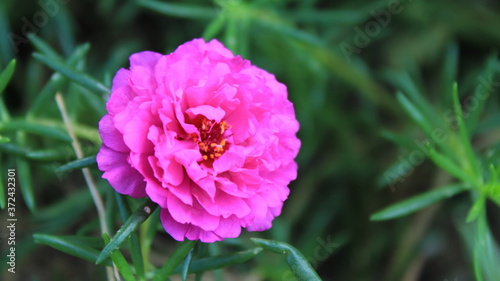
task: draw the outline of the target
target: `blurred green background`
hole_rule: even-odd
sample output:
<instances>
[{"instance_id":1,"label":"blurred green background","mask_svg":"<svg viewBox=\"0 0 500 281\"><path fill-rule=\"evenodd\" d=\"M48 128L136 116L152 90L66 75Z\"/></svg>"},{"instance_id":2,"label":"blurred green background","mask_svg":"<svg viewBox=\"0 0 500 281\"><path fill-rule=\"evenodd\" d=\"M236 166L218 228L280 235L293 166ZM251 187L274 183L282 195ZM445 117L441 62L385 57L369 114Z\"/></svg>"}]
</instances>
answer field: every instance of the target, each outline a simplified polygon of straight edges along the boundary
<instances>
[{"instance_id":1,"label":"blurred green background","mask_svg":"<svg viewBox=\"0 0 500 281\"><path fill-rule=\"evenodd\" d=\"M497 163L500 134L499 88L500 2L491 0L473 1L393 1L247 0L182 1L118 0L88 1L51 0L29 1L2 0L0 4L0 69L4 70L13 57L17 61L14 75L2 95L6 107L0 115L9 118L64 129L53 95L58 91L62 93L86 156L94 156L100 145L96 124L105 113L105 97L59 75L31 54L35 51L64 62L109 87L114 73L121 67L128 67L128 57L134 52L149 50L167 54L181 44L194 38L217 38L235 53L274 74L287 87L301 125L299 136L303 144L298 159L300 176L290 186L291 194L273 228L263 233L243 233L239 239L217 243L209 249L215 253L249 248L248 238L257 236L288 242L302 251L324 280L353 280L456 281L475 280L470 226L464 222L471 203L469 197L462 194L406 217L383 222L370 221L370 215L392 203L452 182L453 178L416 152L427 137L404 111L395 92L416 93L430 104L435 116L443 116L451 108L451 88L454 81L458 82L460 96L464 102L484 80L489 81L490 96L484 106L474 111L473 145L478 154ZM0 135L13 141L0 144L2 177L5 182L7 168L16 168L18 176L17 274L6 273L4 230L0 231L2 238L1 276L6 280L105 280L104 268L33 242L33 233L61 235L94 235L98 225L95 209L80 171L57 173L55 169L76 158L70 143L38 133L21 134L14 128L0 127ZM283 256L266 252L243 264L205 275L204 280L293 280ZM156 233L151 260L161 265L176 243L161 230ZM95 166L91 169L109 208L113 208L114 193ZM494 238L500 239L499 207L487 202L488 220ZM120 220L116 220L115 231L120 225ZM2 209L2 222L7 213Z\"/></svg>"}]
</instances>

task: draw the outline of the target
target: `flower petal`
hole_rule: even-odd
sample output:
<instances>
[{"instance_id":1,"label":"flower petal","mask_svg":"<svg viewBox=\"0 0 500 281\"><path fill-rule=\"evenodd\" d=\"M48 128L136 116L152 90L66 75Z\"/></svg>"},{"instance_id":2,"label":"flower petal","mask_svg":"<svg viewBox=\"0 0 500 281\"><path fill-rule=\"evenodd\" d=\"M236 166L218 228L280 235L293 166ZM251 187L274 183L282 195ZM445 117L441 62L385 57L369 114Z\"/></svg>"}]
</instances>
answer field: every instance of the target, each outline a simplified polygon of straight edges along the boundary
<instances>
[{"instance_id":1,"label":"flower petal","mask_svg":"<svg viewBox=\"0 0 500 281\"><path fill-rule=\"evenodd\" d=\"M103 178L107 179L117 192L129 195L132 197L137 198L146 196L144 177L128 163L128 154L115 151L104 145L103 145L96 157L99 169L104 172Z\"/></svg>"}]
</instances>

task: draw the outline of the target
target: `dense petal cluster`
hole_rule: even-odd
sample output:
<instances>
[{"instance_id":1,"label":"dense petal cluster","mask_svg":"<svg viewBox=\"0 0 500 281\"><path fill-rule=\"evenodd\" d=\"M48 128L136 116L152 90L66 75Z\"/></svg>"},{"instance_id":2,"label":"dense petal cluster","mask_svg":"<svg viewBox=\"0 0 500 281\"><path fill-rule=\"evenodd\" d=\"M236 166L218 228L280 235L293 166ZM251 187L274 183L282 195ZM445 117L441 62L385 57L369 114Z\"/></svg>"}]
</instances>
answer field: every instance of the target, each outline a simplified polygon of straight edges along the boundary
<instances>
[{"instance_id":1,"label":"dense petal cluster","mask_svg":"<svg viewBox=\"0 0 500 281\"><path fill-rule=\"evenodd\" d=\"M289 194L288 184L297 176L297 166L294 160L301 144L295 135L299 128L292 103L288 100L286 86L276 81L274 76L232 53L215 39L207 43L201 39L195 39L178 47L172 54L164 55L147 51L134 54L130 57L130 69L119 69L114 78L111 95L107 105L107 112L98 125L103 144L97 156L97 163L104 176L118 192L138 198L148 196L161 207L161 221L166 231L176 240L190 239L211 242L239 236L242 227L250 231L262 231L270 228L272 220L281 213L283 202Z\"/></svg>"}]
</instances>

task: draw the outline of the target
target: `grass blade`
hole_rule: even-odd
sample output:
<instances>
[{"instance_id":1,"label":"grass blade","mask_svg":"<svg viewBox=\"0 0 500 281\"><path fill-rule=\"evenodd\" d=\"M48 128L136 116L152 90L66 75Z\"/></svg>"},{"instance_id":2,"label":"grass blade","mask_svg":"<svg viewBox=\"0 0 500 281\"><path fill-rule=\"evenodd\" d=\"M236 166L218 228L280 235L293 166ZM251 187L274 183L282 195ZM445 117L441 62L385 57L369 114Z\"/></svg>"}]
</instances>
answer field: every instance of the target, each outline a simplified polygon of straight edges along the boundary
<instances>
[{"instance_id":1,"label":"grass blade","mask_svg":"<svg viewBox=\"0 0 500 281\"><path fill-rule=\"evenodd\" d=\"M432 190L403 201L396 203L377 212L370 217L370 220L375 221L379 221L392 219L397 218L408 215L412 213L422 209L428 206L444 199L449 198L467 189L463 184L457 184L455 185L451 185Z\"/></svg>"},{"instance_id":2,"label":"grass blade","mask_svg":"<svg viewBox=\"0 0 500 281\"><path fill-rule=\"evenodd\" d=\"M98 264L102 263L106 259L107 259L114 250L120 247L121 244L128 238L130 234L138 228L141 223L145 221L158 206L158 205L148 199L139 209L135 211L118 231L109 244L107 244L101 252L96 262Z\"/></svg>"},{"instance_id":3,"label":"grass blade","mask_svg":"<svg viewBox=\"0 0 500 281\"><path fill-rule=\"evenodd\" d=\"M294 247L286 243L276 241L257 238L251 238L252 242L265 249L273 252L279 254L283 254L287 256L287 261L289 266L296 278L300 281L321 281L321 278L320 278L304 256Z\"/></svg>"}]
</instances>

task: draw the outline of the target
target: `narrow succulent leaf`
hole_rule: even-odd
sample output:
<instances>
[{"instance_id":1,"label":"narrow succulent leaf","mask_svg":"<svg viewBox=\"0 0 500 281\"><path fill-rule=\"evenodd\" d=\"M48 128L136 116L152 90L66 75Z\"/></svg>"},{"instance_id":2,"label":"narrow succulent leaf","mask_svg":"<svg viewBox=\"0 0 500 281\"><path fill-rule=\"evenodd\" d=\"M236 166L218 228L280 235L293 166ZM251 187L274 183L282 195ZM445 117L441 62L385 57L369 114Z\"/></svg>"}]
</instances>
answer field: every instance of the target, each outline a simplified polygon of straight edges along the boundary
<instances>
[{"instance_id":1,"label":"narrow succulent leaf","mask_svg":"<svg viewBox=\"0 0 500 281\"><path fill-rule=\"evenodd\" d=\"M203 38L208 41L214 38L219 34L223 27L226 21L226 17L221 14L214 19L212 21L205 29L203 33L202 38Z\"/></svg>"},{"instance_id":2,"label":"narrow succulent leaf","mask_svg":"<svg viewBox=\"0 0 500 281\"><path fill-rule=\"evenodd\" d=\"M468 223L473 221L477 219L482 212L484 212L485 208L486 199L487 199L485 195L481 195L476 201L471 208L467 216L466 221Z\"/></svg>"},{"instance_id":3,"label":"narrow succulent leaf","mask_svg":"<svg viewBox=\"0 0 500 281\"><path fill-rule=\"evenodd\" d=\"M263 250L260 246L252 249L245 251L222 255L204 258L197 260L191 261L189 266L188 273L200 273L208 271L211 271L231 266L242 263L254 257L258 254ZM183 272L183 266L178 266L173 272L172 274L178 274Z\"/></svg>"},{"instance_id":4,"label":"narrow succulent leaf","mask_svg":"<svg viewBox=\"0 0 500 281\"><path fill-rule=\"evenodd\" d=\"M12 120L10 121L0 122L0 132L13 131L22 131L38 135L60 140L66 142L71 142L71 139L67 133L57 128L52 127L45 125L33 122L22 120Z\"/></svg>"},{"instance_id":5,"label":"narrow succulent leaf","mask_svg":"<svg viewBox=\"0 0 500 281\"><path fill-rule=\"evenodd\" d=\"M449 173L459 179L463 182L469 184L473 186L478 186L478 183L476 179L471 177L470 175L465 172L451 160L428 145L429 153L429 158L431 158L436 165Z\"/></svg>"},{"instance_id":6,"label":"narrow succulent leaf","mask_svg":"<svg viewBox=\"0 0 500 281\"><path fill-rule=\"evenodd\" d=\"M470 139L471 139L465 124L463 114L458 95L458 87L456 81L453 85L453 93L452 91L454 109L461 141L462 147L465 151L465 156L462 162L465 167L464 168L470 171L473 176L480 177L479 164L475 155L474 154Z\"/></svg>"},{"instance_id":7,"label":"narrow succulent leaf","mask_svg":"<svg viewBox=\"0 0 500 281\"><path fill-rule=\"evenodd\" d=\"M495 73L495 69L499 64L498 56L498 52L494 52L486 59L486 65L482 68L484 69L477 79L476 86L472 94L467 97L467 101L474 104L474 106L466 107L465 106L466 112L463 113L468 117L464 121L467 125L467 127L472 134L477 129L479 121L483 113L489 99L496 89L494 77Z\"/></svg>"},{"instance_id":8,"label":"narrow succulent leaf","mask_svg":"<svg viewBox=\"0 0 500 281\"><path fill-rule=\"evenodd\" d=\"M426 134L427 135L432 135L433 126L430 121L426 118L425 114L418 109L403 93L399 92L397 94L397 99L407 113L413 120Z\"/></svg>"},{"instance_id":9,"label":"narrow succulent leaf","mask_svg":"<svg viewBox=\"0 0 500 281\"><path fill-rule=\"evenodd\" d=\"M167 279L171 275L174 270L187 256L191 251L195 245L197 241L190 240L186 240L180 244L176 250L167 261L161 269L157 271L152 281L162 281Z\"/></svg>"},{"instance_id":10,"label":"narrow succulent leaf","mask_svg":"<svg viewBox=\"0 0 500 281\"><path fill-rule=\"evenodd\" d=\"M194 19L213 19L216 15L216 11L211 7L190 5L188 4L173 3L169 3L151 0L142 0L137 2L139 5L165 15L183 18Z\"/></svg>"},{"instance_id":11,"label":"narrow succulent leaf","mask_svg":"<svg viewBox=\"0 0 500 281\"><path fill-rule=\"evenodd\" d=\"M481 277L477 280L481 279L486 280L496 280L500 274L500 267L498 267L498 262L500 259L500 249L490 228L487 221L485 208L480 214L477 219L477 228L474 241L474 266L476 276Z\"/></svg>"},{"instance_id":12,"label":"narrow succulent leaf","mask_svg":"<svg viewBox=\"0 0 500 281\"><path fill-rule=\"evenodd\" d=\"M15 144L11 142L6 142L8 143L0 143L0 152L4 152L4 153L19 157L25 157L29 150L25 148Z\"/></svg>"},{"instance_id":13,"label":"narrow succulent leaf","mask_svg":"<svg viewBox=\"0 0 500 281\"><path fill-rule=\"evenodd\" d=\"M10 62L7 66L0 74L0 97L10 80L14 72L16 64L16 60L14 59L10 61Z\"/></svg>"},{"instance_id":14,"label":"narrow succulent leaf","mask_svg":"<svg viewBox=\"0 0 500 281\"><path fill-rule=\"evenodd\" d=\"M188 272L190 265L192 259L193 249L191 249L185 259L181 266L182 266L181 275L182 281L186 281L187 280Z\"/></svg>"},{"instance_id":15,"label":"narrow succulent leaf","mask_svg":"<svg viewBox=\"0 0 500 281\"><path fill-rule=\"evenodd\" d=\"M123 242L129 237L129 235L139 227L141 223L145 221L158 206L158 205L151 201L148 200L137 209L128 219L120 229L115 235L109 244L107 244L101 252L96 262L98 264L102 263L114 250L118 249Z\"/></svg>"},{"instance_id":16,"label":"narrow succulent leaf","mask_svg":"<svg viewBox=\"0 0 500 281\"><path fill-rule=\"evenodd\" d=\"M45 208L40 208L37 212L33 214L35 222L48 221L52 221L64 215L69 214L76 213L71 211L75 209L79 210L88 208L91 206L92 200L91 196L87 189L81 189L77 191L64 197L60 200Z\"/></svg>"},{"instance_id":17,"label":"narrow succulent leaf","mask_svg":"<svg viewBox=\"0 0 500 281\"><path fill-rule=\"evenodd\" d=\"M449 108L453 105L452 96L448 94L452 92L453 82L456 81L457 77L459 51L458 43L452 42L448 47L444 56L443 68L442 70L441 79L438 81L441 93L442 103L445 108Z\"/></svg>"},{"instance_id":18,"label":"narrow succulent leaf","mask_svg":"<svg viewBox=\"0 0 500 281\"><path fill-rule=\"evenodd\" d=\"M95 156L91 156L75 160L65 164L56 169L55 171L59 173L64 172L70 171L72 170L85 168L93 165L96 164L96 156L94 155Z\"/></svg>"},{"instance_id":19,"label":"narrow succulent leaf","mask_svg":"<svg viewBox=\"0 0 500 281\"><path fill-rule=\"evenodd\" d=\"M138 234L136 233L132 233L130 237L129 242L130 253L137 277L138 280L146 280L145 274L144 261L141 248L142 244Z\"/></svg>"},{"instance_id":20,"label":"narrow succulent leaf","mask_svg":"<svg viewBox=\"0 0 500 281\"><path fill-rule=\"evenodd\" d=\"M74 131L75 135L78 139L83 139L88 140L98 145L100 145L102 141L98 132L97 128L79 123L72 123L72 127ZM65 130L66 128L63 122L50 119L38 119L37 122L38 123L46 125Z\"/></svg>"},{"instance_id":21,"label":"narrow succulent leaf","mask_svg":"<svg viewBox=\"0 0 500 281\"><path fill-rule=\"evenodd\" d=\"M398 82L398 88L402 91L411 99L411 103L422 115L428 124L433 128L440 128L445 126L442 124L443 119L436 111L423 95L422 91L408 72L398 72L393 74Z\"/></svg>"},{"instance_id":22,"label":"narrow succulent leaf","mask_svg":"<svg viewBox=\"0 0 500 281\"><path fill-rule=\"evenodd\" d=\"M58 60L51 59L39 53L34 53L33 55L36 59L45 64L49 67L65 76L71 80L90 90L99 95L109 92L109 89L103 84L85 73L75 69L68 65Z\"/></svg>"},{"instance_id":23,"label":"narrow succulent leaf","mask_svg":"<svg viewBox=\"0 0 500 281\"><path fill-rule=\"evenodd\" d=\"M125 258L118 249L117 249L110 254L111 259L114 265L115 265L119 272L121 274L125 281L135 281L134 275L128 263ZM109 236L105 233L103 233L103 239L105 243L105 244L109 244L110 240Z\"/></svg>"},{"instance_id":24,"label":"narrow succulent leaf","mask_svg":"<svg viewBox=\"0 0 500 281\"><path fill-rule=\"evenodd\" d=\"M48 57L52 59L58 60L62 60L63 58L45 41L39 37L34 34L28 34L28 38L35 48L40 52Z\"/></svg>"},{"instance_id":25,"label":"narrow succulent leaf","mask_svg":"<svg viewBox=\"0 0 500 281\"><path fill-rule=\"evenodd\" d=\"M438 188L413 197L409 199L396 203L387 207L382 210L377 212L370 217L370 220L375 221L379 221L392 219L397 218L408 215L440 201L451 197L457 194L466 190L466 186L462 184L456 184Z\"/></svg>"},{"instance_id":26,"label":"narrow succulent leaf","mask_svg":"<svg viewBox=\"0 0 500 281\"><path fill-rule=\"evenodd\" d=\"M138 280L146 280L145 273L145 267L142 249L143 245L143 241L139 237L138 233L132 232L130 236L129 243L130 253L137 277ZM129 207L126 203L125 196L116 192L112 191L114 194L114 201L118 207L119 212L122 219L124 222L128 218L131 212Z\"/></svg>"},{"instance_id":27,"label":"narrow succulent leaf","mask_svg":"<svg viewBox=\"0 0 500 281\"><path fill-rule=\"evenodd\" d=\"M287 40L297 41L302 43L298 45L304 53L312 55L311 59L323 63L326 69L335 76L341 78L355 88L368 99L377 104L392 112L399 110L394 101L384 89L369 75L364 72L360 71L344 58L326 46L324 40L302 30L292 27L286 23L287 21L274 14L258 12L251 15L256 18L255 23L263 26L263 28L271 30L277 35Z\"/></svg>"},{"instance_id":28,"label":"narrow succulent leaf","mask_svg":"<svg viewBox=\"0 0 500 281\"><path fill-rule=\"evenodd\" d=\"M74 155L72 152L66 151L60 148L46 148L48 149L32 150L28 151L25 156L28 159L38 161L43 161L47 162L52 161L63 161L67 160L68 157L72 157Z\"/></svg>"},{"instance_id":29,"label":"narrow succulent leaf","mask_svg":"<svg viewBox=\"0 0 500 281\"><path fill-rule=\"evenodd\" d=\"M43 244L68 254L91 262L95 262L99 254L98 250L88 246L86 241L78 237L72 236L57 236L45 234L34 234L33 236L36 243ZM111 265L111 261L107 259L102 262L102 264L109 266Z\"/></svg>"},{"instance_id":30,"label":"narrow succulent leaf","mask_svg":"<svg viewBox=\"0 0 500 281\"><path fill-rule=\"evenodd\" d=\"M4 209L6 205L6 192L3 176L4 178L4 173L0 173L0 209ZM3 163L2 160L1 153L0 156L0 168L2 171L6 171L8 169L4 169L4 166L1 164Z\"/></svg>"},{"instance_id":31,"label":"narrow succulent leaf","mask_svg":"<svg viewBox=\"0 0 500 281\"><path fill-rule=\"evenodd\" d=\"M273 252L279 254L283 254L287 256L287 261L289 266L296 278L300 281L321 281L321 279L312 267L308 262L306 258L295 248L287 243L257 238L251 238L252 242L265 249Z\"/></svg>"},{"instance_id":32,"label":"narrow succulent leaf","mask_svg":"<svg viewBox=\"0 0 500 281\"><path fill-rule=\"evenodd\" d=\"M26 205L31 212L35 212L36 206L35 195L33 185L31 174L31 170L30 163L26 159L18 158L16 159L17 167L18 181L22 196Z\"/></svg>"},{"instance_id":33,"label":"narrow succulent leaf","mask_svg":"<svg viewBox=\"0 0 500 281\"><path fill-rule=\"evenodd\" d=\"M19 51L18 45L13 45L11 39L13 28L9 23L12 23L11 19L11 15L8 14L10 9L9 8L9 1L0 1L0 38L3 38L3 40L0 40L0 61L2 65L7 61L14 57Z\"/></svg>"},{"instance_id":34,"label":"narrow succulent leaf","mask_svg":"<svg viewBox=\"0 0 500 281\"><path fill-rule=\"evenodd\" d=\"M30 117L34 115L41 108L45 101L50 100L61 87L67 79L67 78L59 73L54 73L49 80L36 97L28 111L27 116ZM68 66L73 67L85 57L90 48L90 44L86 43L77 47L76 49L66 61L65 61Z\"/></svg>"}]
</instances>

